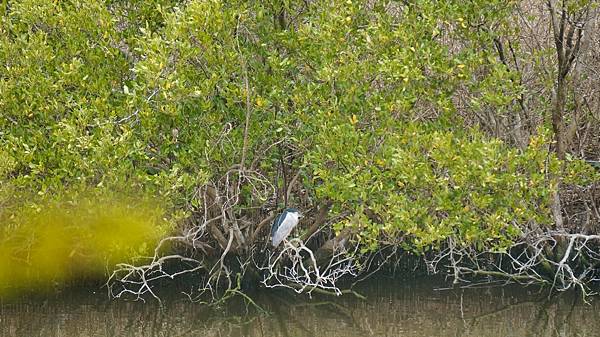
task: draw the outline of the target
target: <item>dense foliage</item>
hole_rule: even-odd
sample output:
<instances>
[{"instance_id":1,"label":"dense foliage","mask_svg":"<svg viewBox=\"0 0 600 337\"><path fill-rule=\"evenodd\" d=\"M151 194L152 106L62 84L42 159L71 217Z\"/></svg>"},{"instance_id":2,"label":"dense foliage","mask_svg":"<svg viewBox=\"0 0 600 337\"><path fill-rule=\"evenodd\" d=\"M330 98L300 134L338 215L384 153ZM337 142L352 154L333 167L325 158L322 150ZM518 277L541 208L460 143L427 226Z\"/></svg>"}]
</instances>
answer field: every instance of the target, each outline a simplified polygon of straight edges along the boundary
<instances>
[{"instance_id":1,"label":"dense foliage","mask_svg":"<svg viewBox=\"0 0 600 337\"><path fill-rule=\"evenodd\" d=\"M562 177L573 183L596 180L592 169L576 161L569 165L557 160L551 151L550 123L541 123L520 149L477 126L480 116L508 114L526 90L519 78L497 55L497 40L514 30L509 18L519 3L501 0L449 1L222 1L217 0L165 1L74 0L57 2L26 0L5 2L1 12L0 41L0 220L18 227L19 213L52 201L66 203L90 192L98 196L120 193L159 199L170 222L185 227L204 211L200 189L231 171L254 172L264 185L273 186L278 205L295 205L314 215L321 204L331 205L323 236L351 230L353 239L366 253L384 245L398 245L407 250L422 253L440 246L449 237L464 245L502 250L516 237L532 229L553 226L551 203ZM268 215L260 210L271 194L258 191L252 180L240 178L241 192L231 216L256 224ZM267 230L258 239L266 242ZM295 185L287 188L296 173Z\"/></svg>"}]
</instances>

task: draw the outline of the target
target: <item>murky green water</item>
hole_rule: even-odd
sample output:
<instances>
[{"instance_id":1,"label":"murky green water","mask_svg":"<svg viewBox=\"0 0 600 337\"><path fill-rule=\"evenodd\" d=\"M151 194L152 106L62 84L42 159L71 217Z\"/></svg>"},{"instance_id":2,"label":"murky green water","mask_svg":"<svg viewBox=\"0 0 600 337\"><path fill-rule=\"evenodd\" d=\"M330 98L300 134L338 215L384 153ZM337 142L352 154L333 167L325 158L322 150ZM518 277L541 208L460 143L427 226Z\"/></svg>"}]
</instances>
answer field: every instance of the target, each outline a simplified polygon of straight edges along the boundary
<instances>
[{"instance_id":1,"label":"murky green water","mask_svg":"<svg viewBox=\"0 0 600 337\"><path fill-rule=\"evenodd\" d=\"M600 336L600 298L585 305L574 292L549 299L535 290L518 287L505 287L478 289L438 290L444 283L430 280L402 280L380 277L359 290L369 298L364 301L351 297L333 298L329 297L308 298L292 296L279 292L265 292L256 295L257 302L271 314L247 313L244 305L232 305L215 314L208 311L202 306L185 300L173 301L161 308L155 303L108 301L101 292L96 294L82 292L54 295L47 298L3 300L0 305L0 336L264 336L460 336Z\"/></svg>"}]
</instances>

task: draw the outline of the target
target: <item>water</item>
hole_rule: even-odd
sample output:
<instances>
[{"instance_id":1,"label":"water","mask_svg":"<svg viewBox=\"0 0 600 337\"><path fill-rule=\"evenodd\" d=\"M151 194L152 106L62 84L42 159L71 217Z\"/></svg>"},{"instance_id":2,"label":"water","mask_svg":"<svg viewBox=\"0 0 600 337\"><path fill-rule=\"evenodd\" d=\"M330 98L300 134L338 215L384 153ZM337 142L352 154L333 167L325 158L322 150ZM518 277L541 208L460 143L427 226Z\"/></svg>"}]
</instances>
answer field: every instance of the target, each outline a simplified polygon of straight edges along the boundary
<instances>
[{"instance_id":1,"label":"water","mask_svg":"<svg viewBox=\"0 0 600 337\"><path fill-rule=\"evenodd\" d=\"M420 337L439 336L600 336L600 300L594 300L588 305L575 292L548 299L548 295L531 288L515 287L439 290L446 285L441 281L428 279L406 280L380 277L371 280L359 289L368 299L362 300L348 296L339 298L316 296L312 299L283 292L262 292L254 295L258 304L270 313L262 314L240 303L227 306L215 312L185 300L170 301L161 308L155 303L108 301L103 293L92 293L88 291L71 291L45 297L5 300L0 303L0 336L270 336L416 336Z\"/></svg>"}]
</instances>

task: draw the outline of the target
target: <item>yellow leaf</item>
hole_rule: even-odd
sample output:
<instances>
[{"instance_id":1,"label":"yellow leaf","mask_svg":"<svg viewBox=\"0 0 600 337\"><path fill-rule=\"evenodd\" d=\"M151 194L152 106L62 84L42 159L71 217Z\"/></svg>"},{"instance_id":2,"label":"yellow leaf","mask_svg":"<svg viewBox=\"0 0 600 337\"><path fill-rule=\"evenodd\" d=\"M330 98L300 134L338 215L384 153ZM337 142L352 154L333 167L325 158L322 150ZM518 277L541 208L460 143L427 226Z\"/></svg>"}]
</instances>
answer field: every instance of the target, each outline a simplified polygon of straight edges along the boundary
<instances>
[{"instance_id":1,"label":"yellow leaf","mask_svg":"<svg viewBox=\"0 0 600 337\"><path fill-rule=\"evenodd\" d=\"M263 107L265 105L265 101L260 97L259 96L256 100L256 105L259 107Z\"/></svg>"}]
</instances>

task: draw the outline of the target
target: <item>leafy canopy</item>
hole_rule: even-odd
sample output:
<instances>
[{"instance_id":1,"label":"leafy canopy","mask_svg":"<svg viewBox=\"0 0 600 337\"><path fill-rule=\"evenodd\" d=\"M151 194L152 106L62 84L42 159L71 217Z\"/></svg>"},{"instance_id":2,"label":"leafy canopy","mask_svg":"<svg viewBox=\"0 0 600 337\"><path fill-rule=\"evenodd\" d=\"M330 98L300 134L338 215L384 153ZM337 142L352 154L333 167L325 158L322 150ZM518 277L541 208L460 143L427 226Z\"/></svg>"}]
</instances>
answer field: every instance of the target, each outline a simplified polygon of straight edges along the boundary
<instances>
[{"instance_id":1,"label":"leafy canopy","mask_svg":"<svg viewBox=\"0 0 600 337\"><path fill-rule=\"evenodd\" d=\"M395 1L221 1L217 0L167 1L124 1L76 0L55 2L26 0L7 2L0 26L0 177L4 219L26 207L14 202L34 191L41 199L76 200L78 192L93 188L98 195L112 191L158 197L175 221L188 217L199 206L195 191L208 181L219 177L243 158L244 126L248 115L247 163L260 158L257 170L279 185L278 164L283 154L271 144L285 144L298 152L292 165L302 171L302 182L316 205L326 199L334 203L331 216L339 220L334 229L351 228L367 251L392 242L421 253L451 236L464 244L502 247L529 224L550 225L549 200L562 166L548 152L549 137L543 131L521 152L465 124L463 116L505 110L523 90L513 76L492 54L495 32L503 30L515 1ZM239 208L258 207L262 202L246 187ZM42 202L33 197L24 203L34 208Z\"/></svg>"}]
</instances>

